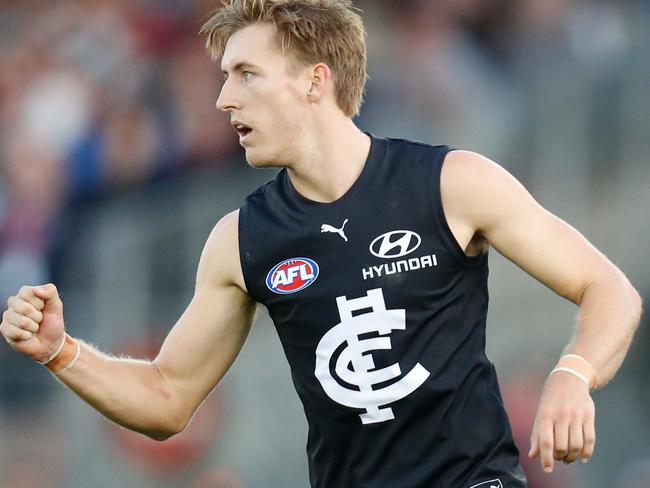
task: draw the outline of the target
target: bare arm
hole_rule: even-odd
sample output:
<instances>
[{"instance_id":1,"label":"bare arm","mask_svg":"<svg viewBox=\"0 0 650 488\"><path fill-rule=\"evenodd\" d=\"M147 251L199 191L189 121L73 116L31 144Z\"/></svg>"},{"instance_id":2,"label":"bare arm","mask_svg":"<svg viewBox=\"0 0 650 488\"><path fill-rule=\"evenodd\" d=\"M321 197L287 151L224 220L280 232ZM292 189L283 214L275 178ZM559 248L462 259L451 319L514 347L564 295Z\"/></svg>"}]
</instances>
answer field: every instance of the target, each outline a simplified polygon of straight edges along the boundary
<instances>
[{"instance_id":1,"label":"bare arm","mask_svg":"<svg viewBox=\"0 0 650 488\"><path fill-rule=\"evenodd\" d=\"M157 358L152 362L110 357L82 342L80 357L73 367L58 378L83 399L108 418L128 428L158 439L164 439L182 430L198 407L231 366L242 346L250 329L255 307L251 298L245 293L238 252L237 213L232 213L222 219L212 232L206 244L199 264L194 297L186 310L168 335ZM50 285L42 292L35 289L31 297L26 287L12 300L9 309L13 310L3 322L2 333L14 348L37 359L44 357L54 348L53 343L38 336L61 337L53 329L63 329L62 307L54 286ZM25 320L22 327L14 314L32 315L32 325Z\"/></svg>"},{"instance_id":2,"label":"bare arm","mask_svg":"<svg viewBox=\"0 0 650 488\"><path fill-rule=\"evenodd\" d=\"M498 165L474 153L463 151L449 153L444 166L441 184L443 202L450 225L461 246L466 246L472 238L484 238L502 254L561 296L581 306L574 337L565 351L583 356L594 366L599 387L605 385L619 369L640 319L641 299L622 272L573 228L541 207L515 179ZM586 461L593 451L593 407L588 388L572 375L558 373L549 377L541 399L534 432L531 456L541 453L544 467L552 469L554 459L572 462L580 455ZM575 423L585 421L579 436Z\"/></svg>"}]
</instances>

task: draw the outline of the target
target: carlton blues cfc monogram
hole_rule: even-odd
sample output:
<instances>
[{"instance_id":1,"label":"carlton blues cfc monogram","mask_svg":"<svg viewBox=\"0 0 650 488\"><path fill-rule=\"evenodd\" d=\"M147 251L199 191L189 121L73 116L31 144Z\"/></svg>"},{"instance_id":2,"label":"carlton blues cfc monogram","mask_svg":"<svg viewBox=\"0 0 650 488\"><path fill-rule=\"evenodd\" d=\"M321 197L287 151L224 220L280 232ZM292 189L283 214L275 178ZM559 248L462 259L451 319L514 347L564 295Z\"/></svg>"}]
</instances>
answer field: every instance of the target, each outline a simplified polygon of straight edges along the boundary
<instances>
[{"instance_id":1,"label":"carlton blues cfc monogram","mask_svg":"<svg viewBox=\"0 0 650 488\"><path fill-rule=\"evenodd\" d=\"M402 330L406 329L405 310L386 310L382 289L369 290L365 297L348 300L345 296L337 297L336 301L341 321L327 332L320 341L316 349L316 363L315 374L328 396L338 403L351 407L365 409L359 416L363 424L388 421L394 419L394 412L387 405L407 396L424 383L430 374L418 363L403 377L398 363L377 370L372 354L373 350L392 350L390 336L394 330ZM341 346L345 346L335 360L335 376L330 369L330 364ZM375 387L397 378L400 379L383 387ZM376 337L361 338L370 333L378 334ZM370 310L357 315L352 312Z\"/></svg>"},{"instance_id":2,"label":"carlton blues cfc monogram","mask_svg":"<svg viewBox=\"0 0 650 488\"><path fill-rule=\"evenodd\" d=\"M310 201L294 190L286 170L245 199L239 213L239 242L241 262L248 293L268 309L290 365L293 383L303 404L309 427L307 450L312 488L521 488L527 486L501 399L493 366L485 355L485 327L487 308L487 255L466 257L447 225L440 196L440 173L448 147L371 137L371 150L360 177L340 199L328 204Z\"/></svg>"}]
</instances>

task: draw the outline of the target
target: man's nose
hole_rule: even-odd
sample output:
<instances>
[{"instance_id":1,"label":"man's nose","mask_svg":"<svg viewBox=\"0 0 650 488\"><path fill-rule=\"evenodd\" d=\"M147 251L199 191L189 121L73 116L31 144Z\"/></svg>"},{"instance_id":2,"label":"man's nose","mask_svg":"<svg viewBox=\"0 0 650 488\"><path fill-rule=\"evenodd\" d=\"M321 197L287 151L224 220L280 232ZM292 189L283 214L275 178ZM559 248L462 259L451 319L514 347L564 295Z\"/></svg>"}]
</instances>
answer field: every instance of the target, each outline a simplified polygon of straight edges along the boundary
<instances>
[{"instance_id":1,"label":"man's nose","mask_svg":"<svg viewBox=\"0 0 650 488\"><path fill-rule=\"evenodd\" d=\"M241 104L237 99L232 89L228 78L222 86L221 91L216 103L216 109L223 111L230 111L235 109L240 108Z\"/></svg>"}]
</instances>

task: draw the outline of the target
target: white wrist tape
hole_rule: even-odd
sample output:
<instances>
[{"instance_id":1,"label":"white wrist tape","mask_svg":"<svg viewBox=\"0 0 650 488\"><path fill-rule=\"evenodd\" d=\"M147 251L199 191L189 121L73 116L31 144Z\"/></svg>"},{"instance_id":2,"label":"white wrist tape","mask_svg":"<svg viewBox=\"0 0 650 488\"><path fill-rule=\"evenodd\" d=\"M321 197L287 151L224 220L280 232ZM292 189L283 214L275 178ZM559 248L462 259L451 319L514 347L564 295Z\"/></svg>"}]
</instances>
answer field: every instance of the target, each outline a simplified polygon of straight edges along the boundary
<instances>
[{"instance_id":1,"label":"white wrist tape","mask_svg":"<svg viewBox=\"0 0 650 488\"><path fill-rule=\"evenodd\" d=\"M589 381L584 375L577 371L571 368L565 367L555 367L551 372L549 376L557 372L563 372L571 374L576 377L580 379L582 381L591 389L591 385Z\"/></svg>"},{"instance_id":2,"label":"white wrist tape","mask_svg":"<svg viewBox=\"0 0 650 488\"><path fill-rule=\"evenodd\" d=\"M56 376L60 376L72 368L76 363L80 356L81 350L81 346L79 341L76 341L76 345L77 347L75 355L71 362L64 368L60 371L57 373L55 373Z\"/></svg>"},{"instance_id":3,"label":"white wrist tape","mask_svg":"<svg viewBox=\"0 0 650 488\"><path fill-rule=\"evenodd\" d=\"M579 355L575 354L565 354L565 355L561 357L560 361L565 358L572 358L576 359L581 360L586 363L593 368L593 367L589 361L583 357Z\"/></svg>"},{"instance_id":4,"label":"white wrist tape","mask_svg":"<svg viewBox=\"0 0 650 488\"><path fill-rule=\"evenodd\" d=\"M46 365L48 364L56 358L60 354L63 349L66 339L66 334L64 330L61 342L57 349L49 358L44 361L37 361L38 363L42 365Z\"/></svg>"}]
</instances>

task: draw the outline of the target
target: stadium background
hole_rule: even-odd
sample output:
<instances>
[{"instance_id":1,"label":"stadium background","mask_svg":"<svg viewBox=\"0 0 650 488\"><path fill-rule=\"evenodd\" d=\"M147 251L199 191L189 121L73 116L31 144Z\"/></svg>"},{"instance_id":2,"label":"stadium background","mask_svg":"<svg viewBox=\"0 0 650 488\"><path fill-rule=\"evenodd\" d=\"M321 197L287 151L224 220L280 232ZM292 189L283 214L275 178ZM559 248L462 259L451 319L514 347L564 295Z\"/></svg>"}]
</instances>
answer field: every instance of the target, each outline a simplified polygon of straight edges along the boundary
<instances>
[{"instance_id":1,"label":"stadium background","mask_svg":"<svg viewBox=\"0 0 650 488\"><path fill-rule=\"evenodd\" d=\"M272 173L248 168L227 117L214 109L221 82L220 70L206 58L198 30L214 1L136 0L88 0L82 1L0 0L0 298L2 302L23 284L56 281L64 298L68 331L111 352L153 356L159 343L191 298L197 257L213 224ZM359 126L378 135L398 136L475 150L499 162L521 180L544 206L573 224L625 271L644 296L649 296L650 192L650 3L640 0L489 0L389 1L359 0L369 33L369 86ZM161 445L115 428L49 377L46 371L0 344L0 487L148 487L295 488L307 486L305 446L306 423L271 323L262 311L237 362L184 435ZM542 381L570 336L576 310L492 251L488 354L496 364L520 449L526 453L533 414ZM587 466L560 467L554 475L540 479L539 464L527 465L532 488L633 488L650 486L650 350L650 334L642 329L620 374L604 391L596 393L598 442L594 460Z\"/></svg>"}]
</instances>

